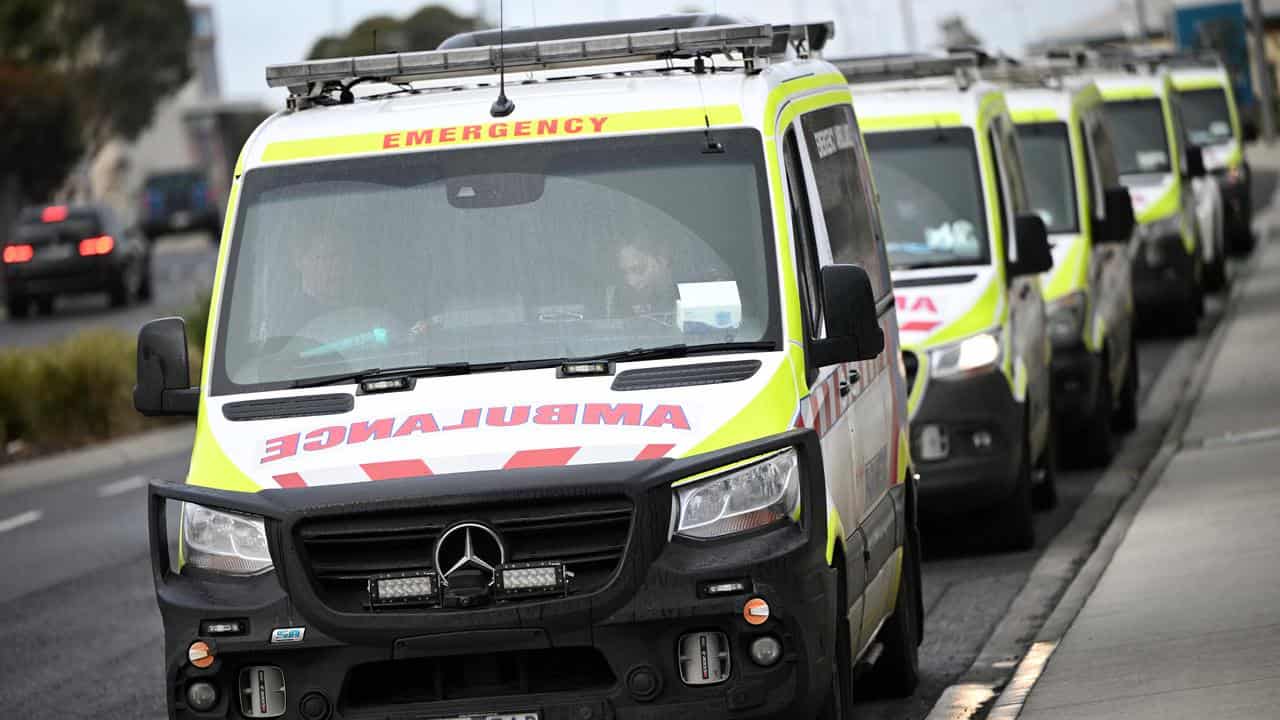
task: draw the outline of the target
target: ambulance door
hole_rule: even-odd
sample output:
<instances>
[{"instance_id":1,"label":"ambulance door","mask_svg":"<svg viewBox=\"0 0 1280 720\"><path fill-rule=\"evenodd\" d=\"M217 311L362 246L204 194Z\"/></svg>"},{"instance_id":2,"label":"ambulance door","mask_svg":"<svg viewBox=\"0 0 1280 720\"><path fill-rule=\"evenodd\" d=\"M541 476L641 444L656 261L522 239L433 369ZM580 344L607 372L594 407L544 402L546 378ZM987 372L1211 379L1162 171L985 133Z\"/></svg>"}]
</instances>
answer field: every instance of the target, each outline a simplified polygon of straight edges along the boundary
<instances>
[{"instance_id":1,"label":"ambulance door","mask_svg":"<svg viewBox=\"0 0 1280 720\"><path fill-rule=\"evenodd\" d=\"M1010 354L1010 377L1016 396L1027 407L1028 433L1034 458L1039 458L1049 443L1050 417L1049 345L1043 303L1038 273L1008 279L1008 311L1007 350ZM988 132L995 161L1005 258L1010 261L1017 260L1016 217L1029 209L1015 129L1005 116L998 116L992 122Z\"/></svg>"},{"instance_id":2,"label":"ambulance door","mask_svg":"<svg viewBox=\"0 0 1280 720\"><path fill-rule=\"evenodd\" d=\"M896 564L891 562L898 547L897 506L887 492L893 481L890 474L894 421L894 388L887 360L893 348L888 348L877 359L837 366L836 408L845 421L840 431L847 436L851 453L853 505L866 542L868 574L860 645L865 645L890 608ZM878 247L873 208L861 169L862 148L851 104L816 109L800 118L806 172L812 179L811 207L816 222L820 264L854 264L863 267L871 278L881 316L892 311L892 288Z\"/></svg>"},{"instance_id":3,"label":"ambulance door","mask_svg":"<svg viewBox=\"0 0 1280 720\"><path fill-rule=\"evenodd\" d=\"M852 388L849 383L847 364L807 369L808 395L801 401L805 424L815 429L820 435L829 506L838 512L845 540L846 558L847 617L851 638L856 646L862 627L863 595L867 580L863 537L859 526L865 493L854 469L854 452L849 424ZM809 171L800 122L796 121L782 132L780 145L789 198L794 252L807 357L811 357L807 342L825 336L818 268L830 259L830 249L825 240L825 229L810 210L818 201L812 175Z\"/></svg>"}]
</instances>

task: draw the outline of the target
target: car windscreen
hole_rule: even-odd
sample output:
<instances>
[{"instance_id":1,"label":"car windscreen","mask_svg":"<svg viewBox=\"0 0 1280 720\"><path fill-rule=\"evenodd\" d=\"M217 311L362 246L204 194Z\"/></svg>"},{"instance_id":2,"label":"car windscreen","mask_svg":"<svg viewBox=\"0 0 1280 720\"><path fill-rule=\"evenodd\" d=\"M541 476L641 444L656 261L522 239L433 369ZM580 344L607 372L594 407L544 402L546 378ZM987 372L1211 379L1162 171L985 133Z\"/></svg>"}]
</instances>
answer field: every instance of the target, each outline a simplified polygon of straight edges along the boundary
<instances>
[{"instance_id":1,"label":"car windscreen","mask_svg":"<svg viewBox=\"0 0 1280 720\"><path fill-rule=\"evenodd\" d=\"M972 131L966 127L927 130L869 133L866 138L878 194L890 263L894 270L988 263L990 255L981 179Z\"/></svg>"},{"instance_id":2,"label":"car windscreen","mask_svg":"<svg viewBox=\"0 0 1280 720\"><path fill-rule=\"evenodd\" d=\"M1196 145L1205 146L1229 142L1233 137L1232 125L1225 92L1221 87L1181 92L1182 115L1189 138Z\"/></svg>"},{"instance_id":3,"label":"car windscreen","mask_svg":"<svg viewBox=\"0 0 1280 720\"><path fill-rule=\"evenodd\" d=\"M761 134L746 129L715 132L724 152L708 152L704 132L497 146L399 154L254 169L245 174L229 261L214 366L214 393L286 387L299 380L368 369L467 363L471 365L596 356L642 348L779 342L779 318Z\"/></svg>"},{"instance_id":4,"label":"car windscreen","mask_svg":"<svg viewBox=\"0 0 1280 720\"><path fill-rule=\"evenodd\" d=\"M1075 186L1071 153L1066 123L1058 122L1018 124L1018 134L1029 198L1034 211L1040 215L1050 233L1068 233L1078 231L1078 219Z\"/></svg>"},{"instance_id":5,"label":"car windscreen","mask_svg":"<svg viewBox=\"0 0 1280 720\"><path fill-rule=\"evenodd\" d=\"M1157 98L1125 101L1109 101L1104 105L1119 173L1123 175L1140 174L1161 174L1171 172L1171 156L1161 102Z\"/></svg>"}]
</instances>

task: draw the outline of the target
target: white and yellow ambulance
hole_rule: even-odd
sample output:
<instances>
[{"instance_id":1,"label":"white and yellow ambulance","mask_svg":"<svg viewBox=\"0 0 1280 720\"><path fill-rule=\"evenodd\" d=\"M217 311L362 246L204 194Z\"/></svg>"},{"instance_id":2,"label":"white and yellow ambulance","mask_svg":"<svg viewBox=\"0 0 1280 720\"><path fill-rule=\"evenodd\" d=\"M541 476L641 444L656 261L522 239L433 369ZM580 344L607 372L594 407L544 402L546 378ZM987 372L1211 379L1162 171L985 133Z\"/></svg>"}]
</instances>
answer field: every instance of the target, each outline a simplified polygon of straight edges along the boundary
<instances>
[{"instance_id":1,"label":"white and yellow ambulance","mask_svg":"<svg viewBox=\"0 0 1280 720\"><path fill-rule=\"evenodd\" d=\"M982 525L1003 547L1024 548L1033 544L1033 485L1053 483L1050 348L1039 276L1053 265L1044 222L1035 214L1027 194L1016 130L1001 88L974 76L975 57L925 57L836 60L850 82L871 159L885 231L910 390L913 457L923 478L919 489L923 514L990 513L993 517Z\"/></svg>"},{"instance_id":2,"label":"white and yellow ambulance","mask_svg":"<svg viewBox=\"0 0 1280 720\"><path fill-rule=\"evenodd\" d=\"M1256 138L1256 126L1245 127L1241 122L1230 75L1217 57L1175 56L1164 60L1180 99L1183 119L1190 142L1201 147L1205 168L1218 181L1223 201L1226 247L1229 252L1247 253L1253 249L1252 219L1251 171L1245 155L1245 142Z\"/></svg>"},{"instance_id":3,"label":"white and yellow ambulance","mask_svg":"<svg viewBox=\"0 0 1280 720\"><path fill-rule=\"evenodd\" d=\"M883 692L909 693L915 685L922 616L915 494L893 292L862 140L843 76L817 55L833 27L729 24L715 16L670 17L456 36L439 49L270 66L268 84L289 89L288 109L264 121L244 147L230 195L198 388L189 385L184 324L160 319L141 330L135 403L144 413L197 415L195 447L186 483L152 484L152 555L165 632L166 692L170 717L433 718L848 717L854 665L875 661L867 678ZM170 558L165 505L180 506L180 554Z\"/></svg>"},{"instance_id":4,"label":"white and yellow ambulance","mask_svg":"<svg viewBox=\"0 0 1280 720\"><path fill-rule=\"evenodd\" d=\"M1140 246L1133 263L1134 294L1141 322L1163 323L1182 335L1194 333L1203 311L1206 265L1217 248L1205 249L1206 230L1211 228L1216 189L1201 186L1199 194L1193 181L1205 177L1202 152L1187 140L1171 76L1146 61L1102 58L1098 66L1088 72L1102 92L1113 148L1121 181L1129 188L1138 225L1137 234Z\"/></svg>"},{"instance_id":5,"label":"white and yellow ambulance","mask_svg":"<svg viewBox=\"0 0 1280 720\"><path fill-rule=\"evenodd\" d=\"M1114 432L1136 428L1138 404L1138 363L1132 291L1130 250L1134 221L1129 191L1120 183L1099 90L1091 80L1065 75L1053 67L1008 66L985 74L1002 85L1017 128L1031 206L1047 225L1054 258L1053 270L1041 276L1053 353L1055 431L1073 460L1095 466L1106 465L1115 453Z\"/></svg>"}]
</instances>

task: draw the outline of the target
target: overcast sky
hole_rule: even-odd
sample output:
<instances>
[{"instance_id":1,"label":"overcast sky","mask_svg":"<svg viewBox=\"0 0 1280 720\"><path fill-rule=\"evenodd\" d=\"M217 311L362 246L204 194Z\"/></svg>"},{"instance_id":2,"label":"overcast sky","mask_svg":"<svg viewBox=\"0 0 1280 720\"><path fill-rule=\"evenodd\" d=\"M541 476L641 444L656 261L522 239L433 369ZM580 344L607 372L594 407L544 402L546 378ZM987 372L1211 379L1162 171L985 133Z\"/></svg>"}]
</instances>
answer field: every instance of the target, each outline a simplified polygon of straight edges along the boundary
<instances>
[{"instance_id":1,"label":"overcast sky","mask_svg":"<svg viewBox=\"0 0 1280 720\"><path fill-rule=\"evenodd\" d=\"M348 29L362 18L375 14L407 15L427 3L422 0L207 0L214 8L223 94L230 99L263 99L273 104L283 101L284 91L266 89L263 73L265 65L301 59L318 36ZM901 11L903 0L643 0L506 0L506 15L509 25L522 26L659 14L697 7L761 21L784 22L806 19L833 19L838 30L830 51L841 54L872 54L906 49ZM1025 43L1132 0L911 0L919 48L927 48L938 43L938 20L955 12L965 16L971 28L991 47L1017 53ZM442 3L463 14L475 14L479 8L496 21L499 0L446 0Z\"/></svg>"}]
</instances>

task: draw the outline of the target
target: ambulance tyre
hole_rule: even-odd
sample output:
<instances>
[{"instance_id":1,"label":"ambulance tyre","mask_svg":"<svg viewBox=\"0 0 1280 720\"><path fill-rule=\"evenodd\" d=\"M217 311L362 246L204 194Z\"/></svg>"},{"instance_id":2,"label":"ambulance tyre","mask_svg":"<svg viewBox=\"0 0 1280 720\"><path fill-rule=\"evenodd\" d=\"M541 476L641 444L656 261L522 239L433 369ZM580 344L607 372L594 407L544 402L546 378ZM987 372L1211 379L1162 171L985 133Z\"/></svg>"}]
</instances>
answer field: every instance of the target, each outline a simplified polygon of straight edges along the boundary
<instances>
[{"instance_id":1,"label":"ambulance tyre","mask_svg":"<svg viewBox=\"0 0 1280 720\"><path fill-rule=\"evenodd\" d=\"M1032 502L1034 510L1050 510L1056 507L1058 503L1058 496L1056 486L1056 447L1057 443L1055 426L1051 415L1050 420L1050 426L1045 446L1034 470L1038 482L1034 484L1032 492Z\"/></svg>"},{"instance_id":2,"label":"ambulance tyre","mask_svg":"<svg viewBox=\"0 0 1280 720\"><path fill-rule=\"evenodd\" d=\"M1000 549L1018 551L1030 549L1034 544L1035 537L1033 520L1031 444L1028 437L1024 435L1022 452L1014 491L1010 497L997 506L993 523L996 542Z\"/></svg>"},{"instance_id":3,"label":"ambulance tyre","mask_svg":"<svg viewBox=\"0 0 1280 720\"><path fill-rule=\"evenodd\" d=\"M1139 366L1138 361L1138 346L1136 341L1131 340L1128 360L1126 364L1125 379L1120 394L1119 402L1113 417L1112 425L1116 431L1123 433L1131 432L1137 427L1138 421Z\"/></svg>"},{"instance_id":4,"label":"ambulance tyre","mask_svg":"<svg viewBox=\"0 0 1280 720\"><path fill-rule=\"evenodd\" d=\"M1087 468L1098 468L1106 466L1113 459L1115 452L1115 437L1112 424L1113 409L1113 388L1109 366L1109 351L1104 354L1093 406L1093 414L1080 429L1076 439L1079 444L1075 455L1081 458L1083 466Z\"/></svg>"},{"instance_id":5,"label":"ambulance tyre","mask_svg":"<svg viewBox=\"0 0 1280 720\"><path fill-rule=\"evenodd\" d=\"M838 547L833 560L837 570L837 595L835 624L837 632L836 646L833 651L832 666L830 676L830 687L818 716L819 720L847 720L852 717L851 710L853 703L852 644L847 617L847 587L845 575L845 560Z\"/></svg>"},{"instance_id":6,"label":"ambulance tyre","mask_svg":"<svg viewBox=\"0 0 1280 720\"><path fill-rule=\"evenodd\" d=\"M882 628L877 639L883 644L883 652L859 684L876 697L907 697L913 694L919 682L920 609L920 570L917 532L908 530L903 549L902 569L894 611Z\"/></svg>"}]
</instances>

